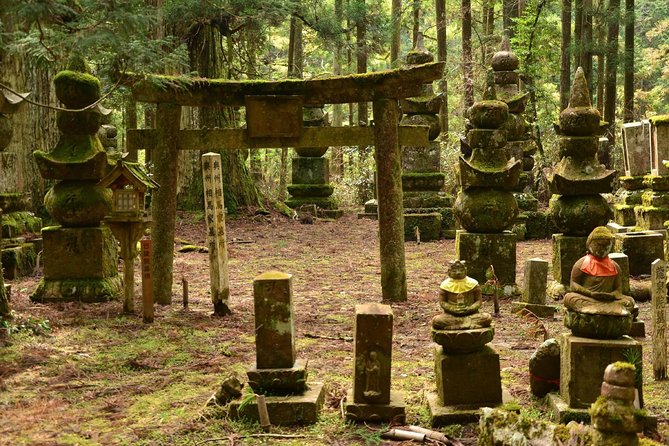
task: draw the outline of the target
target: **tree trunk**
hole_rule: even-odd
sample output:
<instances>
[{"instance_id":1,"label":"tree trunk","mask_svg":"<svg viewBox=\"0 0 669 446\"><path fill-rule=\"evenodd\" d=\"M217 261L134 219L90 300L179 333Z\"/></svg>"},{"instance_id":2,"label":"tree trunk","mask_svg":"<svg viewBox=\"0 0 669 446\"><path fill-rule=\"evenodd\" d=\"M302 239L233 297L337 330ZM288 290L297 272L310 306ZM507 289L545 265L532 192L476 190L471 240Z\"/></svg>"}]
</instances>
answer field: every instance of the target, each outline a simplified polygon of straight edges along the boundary
<instances>
[{"instance_id":1,"label":"tree trunk","mask_svg":"<svg viewBox=\"0 0 669 446\"><path fill-rule=\"evenodd\" d=\"M397 68L399 65L399 58L401 42L401 15L402 9L401 0L392 0L391 10L392 20L392 32L391 45L390 62L391 68Z\"/></svg>"},{"instance_id":2,"label":"tree trunk","mask_svg":"<svg viewBox=\"0 0 669 446\"><path fill-rule=\"evenodd\" d=\"M616 134L615 117L616 93L617 79L616 79L618 60L618 45L620 10L620 0L609 0L607 11L608 22L607 45L605 90L604 119L609 125L608 136L610 143L609 147L614 146ZM612 161L609 152L604 159L599 161L611 168Z\"/></svg>"},{"instance_id":3,"label":"tree trunk","mask_svg":"<svg viewBox=\"0 0 669 446\"><path fill-rule=\"evenodd\" d=\"M124 114L126 130L137 129L138 126L137 104L134 100L131 95L127 95L125 102L125 114ZM136 148L132 148L134 149L128 151L127 159L130 161L137 162L138 160L138 152Z\"/></svg>"},{"instance_id":4,"label":"tree trunk","mask_svg":"<svg viewBox=\"0 0 669 446\"><path fill-rule=\"evenodd\" d=\"M367 72L367 56L366 33L366 11L356 24L356 41L357 73L362 74ZM363 125L367 125L368 121L368 105L365 101L358 103L358 124ZM365 0L356 0L361 3L363 11L366 9Z\"/></svg>"},{"instance_id":5,"label":"tree trunk","mask_svg":"<svg viewBox=\"0 0 669 446\"><path fill-rule=\"evenodd\" d=\"M481 62L483 66L489 66L490 60L495 50L493 48L494 18L494 0L484 0L482 6L483 41L482 42L482 60Z\"/></svg>"},{"instance_id":6,"label":"tree trunk","mask_svg":"<svg viewBox=\"0 0 669 446\"><path fill-rule=\"evenodd\" d=\"M562 0L561 27L561 60L560 83L560 110L565 110L568 106L571 82L571 12L572 0Z\"/></svg>"},{"instance_id":7,"label":"tree trunk","mask_svg":"<svg viewBox=\"0 0 669 446\"><path fill-rule=\"evenodd\" d=\"M415 48L417 44L420 31L420 23L421 9L420 0L413 0L413 16L412 39L412 47Z\"/></svg>"},{"instance_id":8,"label":"tree trunk","mask_svg":"<svg viewBox=\"0 0 669 446\"><path fill-rule=\"evenodd\" d=\"M469 108L474 102L473 79L472 40L471 42L472 31L471 0L462 0L461 4L462 20L462 53L463 75L464 104L465 108Z\"/></svg>"},{"instance_id":9,"label":"tree trunk","mask_svg":"<svg viewBox=\"0 0 669 446\"><path fill-rule=\"evenodd\" d=\"M630 122L634 120L634 51L635 6L634 0L626 0L625 5L625 65L624 88L624 122Z\"/></svg>"},{"instance_id":10,"label":"tree trunk","mask_svg":"<svg viewBox=\"0 0 669 446\"><path fill-rule=\"evenodd\" d=\"M583 0L583 23L581 47L581 55L580 59L588 85L591 98L592 98L593 89L592 68L593 57L592 28L592 0Z\"/></svg>"},{"instance_id":11,"label":"tree trunk","mask_svg":"<svg viewBox=\"0 0 669 446\"><path fill-rule=\"evenodd\" d=\"M447 41L446 30L445 7L445 0L435 0L435 5L437 29L437 44L438 48L437 55L437 60L440 62L447 62ZM447 78L445 75L438 83L439 92L443 95L443 101L439 112L440 126L442 134L448 133L449 129L448 102L448 85Z\"/></svg>"},{"instance_id":12,"label":"tree trunk","mask_svg":"<svg viewBox=\"0 0 669 446\"><path fill-rule=\"evenodd\" d=\"M343 178L344 170L343 148L339 146L331 147L331 168L333 176ZM337 76L342 74L342 54L341 45L335 43L333 50L333 74ZM343 126L343 108L342 104L333 104L333 126L338 127ZM343 15L343 0L335 0L334 7L337 26L341 26Z\"/></svg>"},{"instance_id":13,"label":"tree trunk","mask_svg":"<svg viewBox=\"0 0 669 446\"><path fill-rule=\"evenodd\" d=\"M574 37L573 42L574 72L579 67L581 67L583 62L581 61L583 41L582 43L583 24L584 0L574 0Z\"/></svg>"},{"instance_id":14,"label":"tree trunk","mask_svg":"<svg viewBox=\"0 0 669 446\"><path fill-rule=\"evenodd\" d=\"M509 31L509 36L513 37L515 30L515 25L513 19L518 17L518 0L503 0L502 9L503 19L503 25L504 29Z\"/></svg>"}]
</instances>

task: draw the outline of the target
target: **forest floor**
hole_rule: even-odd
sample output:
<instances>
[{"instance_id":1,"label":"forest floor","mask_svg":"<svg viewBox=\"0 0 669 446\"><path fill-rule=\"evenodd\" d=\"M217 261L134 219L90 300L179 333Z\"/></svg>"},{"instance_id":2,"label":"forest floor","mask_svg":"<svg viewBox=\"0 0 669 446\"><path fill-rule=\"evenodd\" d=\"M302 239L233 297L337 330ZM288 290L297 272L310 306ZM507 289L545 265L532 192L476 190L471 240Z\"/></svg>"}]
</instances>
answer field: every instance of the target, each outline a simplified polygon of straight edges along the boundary
<instances>
[{"instance_id":1,"label":"forest floor","mask_svg":"<svg viewBox=\"0 0 669 446\"><path fill-rule=\"evenodd\" d=\"M136 315L121 315L121 303L36 305L28 299L42 273L11 282L15 324L23 328L0 339L0 445L230 445L263 444L300 445L339 445L379 444L379 434L386 426L346 424L340 417L340 404L352 382L353 317L355 304L381 301L378 223L348 215L337 221L307 225L275 215L227 220L232 315L224 318L213 317L209 293L208 253L175 253L173 304L157 307L154 324L142 324L139 271L136 267ZM313 426L272 429L287 438L259 438L260 428L252 423L202 418L206 402L224 378L235 372L242 376L255 360L253 301L253 277L271 269L292 273L298 359L308 360L309 379L326 383L326 402L319 422ZM408 281L408 301L393 304L394 320L392 388L405 393L407 424L430 426L424 396L435 389L429 320L440 311L437 302L438 288L455 253L453 239L434 242L405 244ZM522 412L533 418L548 419L546 404L529 393L528 359L543 339L530 321L510 311L510 300L502 300L492 345L500 355L503 384L522 407ZM650 337L642 340L644 348L644 394L647 410L659 418L659 431L655 438L667 444L669 437L669 381L657 382L652 379ZM204 223L200 214L179 214L175 249L183 242L206 246ZM522 283L524 260L533 257L551 259L551 242L546 240L517 243L517 278ZM466 445L476 445L476 425L450 427L446 431ZM551 337L566 331L560 315L544 324ZM640 303L641 319L646 321L646 333L652 333L650 303ZM182 306L181 278L188 282L189 306L186 311ZM486 300L483 311L492 312L492 303Z\"/></svg>"}]
</instances>

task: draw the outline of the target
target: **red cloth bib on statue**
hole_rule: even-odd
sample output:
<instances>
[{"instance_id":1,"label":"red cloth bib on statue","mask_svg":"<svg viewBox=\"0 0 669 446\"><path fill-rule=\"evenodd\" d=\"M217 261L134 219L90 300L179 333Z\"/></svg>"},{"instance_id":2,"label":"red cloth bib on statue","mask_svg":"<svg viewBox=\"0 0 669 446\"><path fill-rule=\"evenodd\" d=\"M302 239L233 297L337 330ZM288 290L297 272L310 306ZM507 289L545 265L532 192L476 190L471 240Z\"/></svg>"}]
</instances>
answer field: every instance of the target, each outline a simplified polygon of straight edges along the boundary
<instances>
[{"instance_id":1,"label":"red cloth bib on statue","mask_svg":"<svg viewBox=\"0 0 669 446\"><path fill-rule=\"evenodd\" d=\"M598 277L603 277L614 276L618 274L617 268L614 263L609 257L601 258L602 259L596 257L591 254L587 254L581 266L580 270L588 275Z\"/></svg>"}]
</instances>

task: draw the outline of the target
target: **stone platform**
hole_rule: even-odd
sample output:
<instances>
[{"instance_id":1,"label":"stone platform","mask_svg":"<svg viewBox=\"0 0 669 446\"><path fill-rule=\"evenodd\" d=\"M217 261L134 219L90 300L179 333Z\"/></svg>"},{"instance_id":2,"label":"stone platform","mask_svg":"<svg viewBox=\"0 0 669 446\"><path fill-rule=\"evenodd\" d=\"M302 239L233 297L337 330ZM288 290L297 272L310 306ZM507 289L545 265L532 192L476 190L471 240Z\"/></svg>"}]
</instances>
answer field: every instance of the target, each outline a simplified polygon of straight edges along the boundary
<instances>
[{"instance_id":1,"label":"stone platform","mask_svg":"<svg viewBox=\"0 0 669 446\"><path fill-rule=\"evenodd\" d=\"M266 403L270 421L272 425L298 425L313 424L318 420L318 416L323 405L325 396L324 383L314 382L309 384L308 389L301 395L277 396L266 396ZM257 404L254 399L250 402L242 407L241 401L234 401L230 403L228 416L233 419L243 419L256 422L259 422L259 417Z\"/></svg>"},{"instance_id":2,"label":"stone platform","mask_svg":"<svg viewBox=\"0 0 669 446\"><path fill-rule=\"evenodd\" d=\"M405 420L405 403L402 393L390 390L390 400L388 404L374 404L358 403L354 402L353 391L351 388L347 393L345 405L345 419L357 422L391 422L394 424L404 424Z\"/></svg>"},{"instance_id":3,"label":"stone platform","mask_svg":"<svg viewBox=\"0 0 669 446\"><path fill-rule=\"evenodd\" d=\"M430 422L432 427L438 427L456 424L474 423L478 421L481 415L483 407L501 407L508 411L519 412L520 408L513 400L509 392L503 388L502 391L502 402L498 404L488 406L454 405L442 405L439 398L438 393L430 392L426 394L426 398L430 415Z\"/></svg>"}]
</instances>

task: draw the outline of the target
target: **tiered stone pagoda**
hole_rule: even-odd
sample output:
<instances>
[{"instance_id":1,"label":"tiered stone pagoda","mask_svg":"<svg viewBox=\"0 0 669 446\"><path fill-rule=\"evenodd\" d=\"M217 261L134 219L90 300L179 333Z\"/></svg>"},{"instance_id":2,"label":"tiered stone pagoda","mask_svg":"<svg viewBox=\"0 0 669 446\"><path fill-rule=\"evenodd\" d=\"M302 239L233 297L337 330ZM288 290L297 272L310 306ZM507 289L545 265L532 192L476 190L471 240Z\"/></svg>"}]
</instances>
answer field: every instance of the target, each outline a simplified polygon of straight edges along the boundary
<instances>
[{"instance_id":1,"label":"tiered stone pagoda","mask_svg":"<svg viewBox=\"0 0 669 446\"><path fill-rule=\"evenodd\" d=\"M330 183L329 160L324 156L328 149L327 147L308 147L296 148L297 156L292 159L292 183L287 186L288 193L292 196L285 203L292 208L299 208L304 205L315 205L324 216L331 218L339 218L344 212L339 208L336 201L332 196L334 189ZM328 118L321 107L305 107L303 114L304 127L317 127L329 125Z\"/></svg>"},{"instance_id":2,"label":"tiered stone pagoda","mask_svg":"<svg viewBox=\"0 0 669 446\"><path fill-rule=\"evenodd\" d=\"M30 298L35 301L42 302L74 300L86 302L96 302L119 298L122 292L122 281L117 271L117 246L109 228L100 226L101 221L111 209L111 191L97 184L112 167L97 135L101 120L100 108L96 107L80 112L62 111L58 113L58 127L61 133L58 143L50 152L36 151L34 156L43 179L58 180L45 196L45 205L49 214L60 224L42 229L44 277ZM88 72L84 62L80 60L70 64L69 69L58 73L54 80L56 96L68 109L80 109L92 104L100 98L100 81Z\"/></svg>"},{"instance_id":3,"label":"tiered stone pagoda","mask_svg":"<svg viewBox=\"0 0 669 446\"><path fill-rule=\"evenodd\" d=\"M520 213L516 222L517 230L514 231L518 237L537 238L546 238L546 216L538 211L538 201L531 192L532 176L532 169L534 165L533 155L537 149L535 141L531 138L530 127L524 116L528 93L522 93L519 89L519 76L516 71L519 66L518 56L510 50L508 34L504 35L500 51L493 54L491 61L497 98L506 103L509 108L508 118L502 128L506 131L507 142L506 147L510 156L518 160L522 160L522 171L517 185L513 192L517 202Z\"/></svg>"},{"instance_id":4,"label":"tiered stone pagoda","mask_svg":"<svg viewBox=\"0 0 669 446\"><path fill-rule=\"evenodd\" d=\"M440 285L439 303L443 312L432 319L432 339L434 343L434 353L437 394L428 394L427 398L431 417L431 425L436 426L475 421L479 415L479 408L484 406L493 407L502 403L502 392L499 356L495 350L485 345L493 339L494 331L491 314L479 312L481 304L481 288L476 280L467 276L467 269L463 262L456 260L449 267L448 278Z\"/></svg>"},{"instance_id":5,"label":"tiered stone pagoda","mask_svg":"<svg viewBox=\"0 0 669 446\"><path fill-rule=\"evenodd\" d=\"M490 98L476 103L468 109L468 118L472 126L467 135L468 143L472 150L469 157L461 156L459 160L459 179L461 190L454 205L455 216L463 229L456 232L456 257L467 262L467 266L471 276L482 283L486 281L486 272L492 264L500 284L505 287L504 292L508 295L515 293L516 245L516 235L508 231L518 214L518 207L512 191L516 188L522 168L521 160L510 159L506 147L506 133L502 128L509 118L508 107L504 102L494 99L494 86L488 94Z\"/></svg>"},{"instance_id":6,"label":"tiered stone pagoda","mask_svg":"<svg viewBox=\"0 0 669 446\"><path fill-rule=\"evenodd\" d=\"M559 120L559 152L560 160L553 169L547 169L546 174L552 194L549 206L549 213L559 233L553 234L553 278L563 287L568 287L572 266L583 254L587 235L596 227L606 225L613 215L612 209L601 194L611 192L615 171L606 169L596 158L601 117L599 111L591 106L587 83L582 68L578 67L571 91L569 106L561 112ZM557 286L555 293L563 293L563 288Z\"/></svg>"},{"instance_id":7,"label":"tiered stone pagoda","mask_svg":"<svg viewBox=\"0 0 669 446\"><path fill-rule=\"evenodd\" d=\"M440 171L440 143L437 139L441 131L438 115L443 99L442 94L435 94L432 83L423 84L423 95L399 100L403 115L401 125L424 125L429 127L429 142L427 146L402 146L402 175L405 239L415 241L418 228L421 241L435 240L442 237L455 238L455 221L452 208L452 197L443 191L445 175ZM406 55L406 65L418 65L435 61L433 55L423 47L422 33L419 38L415 48Z\"/></svg>"}]
</instances>

